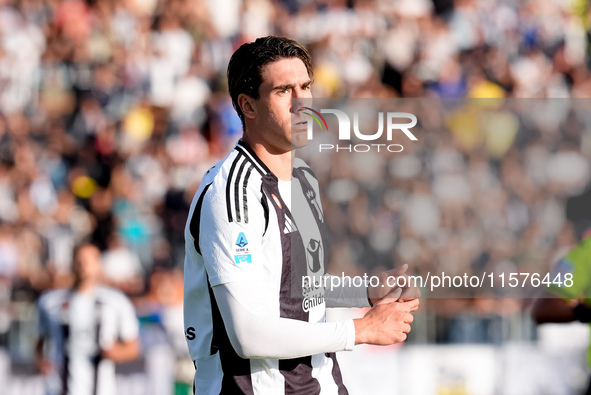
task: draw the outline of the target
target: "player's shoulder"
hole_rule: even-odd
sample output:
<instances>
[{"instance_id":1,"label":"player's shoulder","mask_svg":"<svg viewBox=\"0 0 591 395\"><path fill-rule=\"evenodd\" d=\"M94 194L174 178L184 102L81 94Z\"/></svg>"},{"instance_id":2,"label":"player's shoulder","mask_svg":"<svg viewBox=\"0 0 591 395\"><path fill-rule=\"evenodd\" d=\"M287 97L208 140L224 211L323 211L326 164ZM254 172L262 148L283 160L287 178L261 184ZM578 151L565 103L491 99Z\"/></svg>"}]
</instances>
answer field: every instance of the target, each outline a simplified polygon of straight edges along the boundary
<instances>
[{"instance_id":1,"label":"player's shoulder","mask_svg":"<svg viewBox=\"0 0 591 395\"><path fill-rule=\"evenodd\" d=\"M570 275L576 286L570 287L565 287L551 283L549 289L550 292L560 297L568 299L579 297L582 291L588 298L591 286L591 238L586 238L578 243L572 248L558 259L552 269L551 278L562 278L566 279L565 275Z\"/></svg>"},{"instance_id":2,"label":"player's shoulder","mask_svg":"<svg viewBox=\"0 0 591 395\"><path fill-rule=\"evenodd\" d=\"M587 272L591 272L591 237L587 237L581 241L567 253L565 259L571 262L575 266L581 266L585 268Z\"/></svg>"},{"instance_id":3,"label":"player's shoulder","mask_svg":"<svg viewBox=\"0 0 591 395\"><path fill-rule=\"evenodd\" d=\"M580 251L591 252L591 236L589 236L580 241L572 250L573 251Z\"/></svg>"},{"instance_id":4,"label":"player's shoulder","mask_svg":"<svg viewBox=\"0 0 591 395\"><path fill-rule=\"evenodd\" d=\"M71 291L69 288L58 288L56 289L52 289L44 291L39 297L37 302L38 306L44 308L48 308L54 305L60 304L67 300Z\"/></svg>"},{"instance_id":5,"label":"player's shoulder","mask_svg":"<svg viewBox=\"0 0 591 395\"><path fill-rule=\"evenodd\" d=\"M239 141L229 154L223 159L210 168L206 173L201 184L203 185L211 184L211 189L224 188L226 184L244 180L261 182L262 176L269 172L268 168L264 164L245 143Z\"/></svg>"},{"instance_id":6,"label":"player's shoulder","mask_svg":"<svg viewBox=\"0 0 591 395\"><path fill-rule=\"evenodd\" d=\"M130 299L120 290L109 286L103 285L99 285L96 290L98 299L102 302L116 307L121 306L125 304L131 303Z\"/></svg>"},{"instance_id":7,"label":"player's shoulder","mask_svg":"<svg viewBox=\"0 0 591 395\"><path fill-rule=\"evenodd\" d=\"M196 198L201 200L202 209L206 209L216 213L226 213L230 222L236 221L248 216L248 209L257 206L262 197L261 185L263 177L269 173L268 169L247 145L240 140L227 157L212 167L204 177Z\"/></svg>"}]
</instances>

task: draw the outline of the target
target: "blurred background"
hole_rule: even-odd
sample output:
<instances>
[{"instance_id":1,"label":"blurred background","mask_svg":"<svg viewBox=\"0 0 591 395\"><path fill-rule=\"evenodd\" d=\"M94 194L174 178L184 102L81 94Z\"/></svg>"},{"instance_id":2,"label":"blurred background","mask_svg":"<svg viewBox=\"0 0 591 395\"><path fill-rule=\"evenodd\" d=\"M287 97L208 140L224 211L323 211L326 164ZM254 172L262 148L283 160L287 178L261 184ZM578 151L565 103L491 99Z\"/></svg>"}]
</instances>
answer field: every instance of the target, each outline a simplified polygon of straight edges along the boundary
<instances>
[{"instance_id":1,"label":"blurred background","mask_svg":"<svg viewBox=\"0 0 591 395\"><path fill-rule=\"evenodd\" d=\"M105 281L132 297L141 324L142 356L137 362L118 366L119 394L188 394L194 370L185 345L182 315L183 230L189 205L204 172L227 154L241 134L241 125L228 97L225 73L230 54L241 44L269 34L287 35L308 47L315 63L315 97L548 98L591 98L589 43L590 14L587 0L518 1L486 0L124 0L120 1L0 0L0 381L2 394L42 394L43 382L34 365L37 318L35 303L42 291L71 284L72 246L88 237L102 249ZM424 145L422 151L396 156L383 163L364 163L357 167L334 165L323 177L325 211L335 238L335 262L372 261L377 268L408 260L433 260L443 265L503 262L511 268L525 243L529 255L522 260L545 266L576 242L576 231L566 218L566 200L584 190L589 176L591 152L589 113L568 111L549 122L543 108L531 116L541 121L502 135L447 125L446 133ZM427 300L417 315L411 338L404 346L382 349L366 347L339 356L351 393L474 394L577 394L586 386L588 371L585 358L589 327L576 324L536 327L528 316L529 300L507 299ZM388 186L387 200L374 204L365 184ZM491 241L474 245L452 236L459 232ZM487 221L486 233L479 232L474 217ZM335 311L334 318L363 313ZM567 177L568 187L554 185Z\"/></svg>"}]
</instances>

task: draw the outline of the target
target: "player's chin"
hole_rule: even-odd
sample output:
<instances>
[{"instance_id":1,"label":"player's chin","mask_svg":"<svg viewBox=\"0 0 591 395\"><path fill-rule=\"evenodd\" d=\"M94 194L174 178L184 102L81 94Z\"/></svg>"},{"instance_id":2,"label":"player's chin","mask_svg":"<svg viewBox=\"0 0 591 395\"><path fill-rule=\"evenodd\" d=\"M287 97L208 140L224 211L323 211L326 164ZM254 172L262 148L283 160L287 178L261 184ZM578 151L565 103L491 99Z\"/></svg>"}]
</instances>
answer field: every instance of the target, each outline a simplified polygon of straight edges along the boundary
<instances>
[{"instance_id":1,"label":"player's chin","mask_svg":"<svg viewBox=\"0 0 591 395\"><path fill-rule=\"evenodd\" d=\"M291 132L291 140L292 148L296 149L299 148L305 147L309 142L307 135L307 129L303 129L293 128Z\"/></svg>"},{"instance_id":2,"label":"player's chin","mask_svg":"<svg viewBox=\"0 0 591 395\"><path fill-rule=\"evenodd\" d=\"M305 147L309 143L308 136L308 129L299 125L292 125L291 132L291 145L293 149Z\"/></svg>"}]
</instances>

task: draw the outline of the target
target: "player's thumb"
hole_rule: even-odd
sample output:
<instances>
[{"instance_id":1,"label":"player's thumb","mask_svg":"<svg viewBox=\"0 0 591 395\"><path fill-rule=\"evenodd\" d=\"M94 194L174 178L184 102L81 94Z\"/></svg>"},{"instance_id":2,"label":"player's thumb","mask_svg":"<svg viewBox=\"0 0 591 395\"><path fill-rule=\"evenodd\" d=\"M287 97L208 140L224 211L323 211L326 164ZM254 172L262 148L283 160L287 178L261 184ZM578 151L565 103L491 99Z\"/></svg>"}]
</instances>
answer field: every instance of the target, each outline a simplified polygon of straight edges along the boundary
<instances>
[{"instance_id":1,"label":"player's thumb","mask_svg":"<svg viewBox=\"0 0 591 395\"><path fill-rule=\"evenodd\" d=\"M389 293L378 302L377 305L382 304L386 304L395 302L398 300L402 293L402 288L398 288L393 291Z\"/></svg>"},{"instance_id":2,"label":"player's thumb","mask_svg":"<svg viewBox=\"0 0 591 395\"><path fill-rule=\"evenodd\" d=\"M400 267L396 269L393 270L395 270L394 273L397 277L398 276L405 274L409 266L406 263Z\"/></svg>"}]
</instances>

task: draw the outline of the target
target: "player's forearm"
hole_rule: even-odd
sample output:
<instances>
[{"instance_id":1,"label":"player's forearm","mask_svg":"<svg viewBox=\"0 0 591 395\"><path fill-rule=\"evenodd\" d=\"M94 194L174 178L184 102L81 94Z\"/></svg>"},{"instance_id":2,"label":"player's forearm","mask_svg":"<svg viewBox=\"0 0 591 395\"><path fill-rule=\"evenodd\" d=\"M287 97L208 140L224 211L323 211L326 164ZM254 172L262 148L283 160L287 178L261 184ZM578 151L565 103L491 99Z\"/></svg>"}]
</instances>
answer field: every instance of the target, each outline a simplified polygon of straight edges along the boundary
<instances>
[{"instance_id":1,"label":"player's forearm","mask_svg":"<svg viewBox=\"0 0 591 395\"><path fill-rule=\"evenodd\" d=\"M52 367L51 363L44 355L43 349L44 343L44 339L40 338L37 342L35 349L35 362L39 370L42 374L46 374L50 371Z\"/></svg>"},{"instance_id":2,"label":"player's forearm","mask_svg":"<svg viewBox=\"0 0 591 395\"><path fill-rule=\"evenodd\" d=\"M328 275L327 286L325 290L325 299L327 307L370 307L366 284L361 284L361 286L356 286L351 282L343 281L343 277Z\"/></svg>"},{"instance_id":3,"label":"player's forearm","mask_svg":"<svg viewBox=\"0 0 591 395\"><path fill-rule=\"evenodd\" d=\"M43 356L44 338L40 337L37 341L36 343L35 350L35 354L36 358L42 358Z\"/></svg>"},{"instance_id":4,"label":"player's forearm","mask_svg":"<svg viewBox=\"0 0 591 395\"><path fill-rule=\"evenodd\" d=\"M140 345L138 339L130 341L124 342L117 342L112 346L102 352L102 357L113 361L118 363L131 361L135 359L139 356L140 350Z\"/></svg>"},{"instance_id":5,"label":"player's forearm","mask_svg":"<svg viewBox=\"0 0 591 395\"><path fill-rule=\"evenodd\" d=\"M283 318L252 317L251 322L239 326L233 333L229 333L230 339L237 354L243 358L274 358L283 359L296 358L315 354L348 350L353 350L355 338L355 330L352 320L346 321L322 323L311 323Z\"/></svg>"},{"instance_id":6,"label":"player's forearm","mask_svg":"<svg viewBox=\"0 0 591 395\"><path fill-rule=\"evenodd\" d=\"M312 323L291 319L278 317L269 313L262 299L264 295L255 296L254 289L260 289L261 285L246 282L228 284L212 288L228 335L233 347L238 355L244 358L275 358L282 359L295 358L319 353L332 352L352 349L355 341L355 330L352 320L339 322L321 323Z\"/></svg>"},{"instance_id":7,"label":"player's forearm","mask_svg":"<svg viewBox=\"0 0 591 395\"><path fill-rule=\"evenodd\" d=\"M548 323L566 323L574 321L573 312L571 308L570 310L559 311L551 312L547 311L543 311L537 312L534 316L535 321L539 324Z\"/></svg>"},{"instance_id":8,"label":"player's forearm","mask_svg":"<svg viewBox=\"0 0 591 395\"><path fill-rule=\"evenodd\" d=\"M532 313L533 317L538 324L547 323L563 323L575 321L574 312L574 307L576 306L576 302L570 302L554 297L550 297L546 298L538 299L535 304Z\"/></svg>"}]
</instances>

